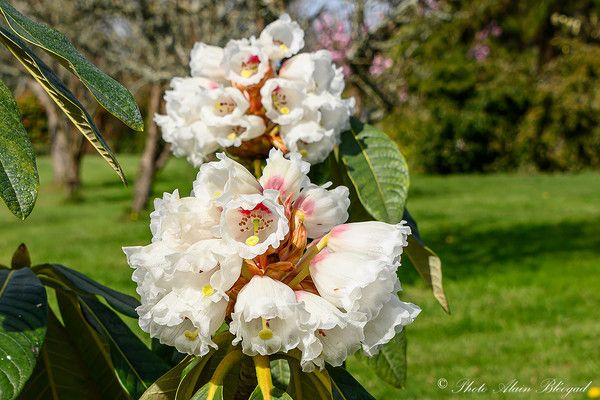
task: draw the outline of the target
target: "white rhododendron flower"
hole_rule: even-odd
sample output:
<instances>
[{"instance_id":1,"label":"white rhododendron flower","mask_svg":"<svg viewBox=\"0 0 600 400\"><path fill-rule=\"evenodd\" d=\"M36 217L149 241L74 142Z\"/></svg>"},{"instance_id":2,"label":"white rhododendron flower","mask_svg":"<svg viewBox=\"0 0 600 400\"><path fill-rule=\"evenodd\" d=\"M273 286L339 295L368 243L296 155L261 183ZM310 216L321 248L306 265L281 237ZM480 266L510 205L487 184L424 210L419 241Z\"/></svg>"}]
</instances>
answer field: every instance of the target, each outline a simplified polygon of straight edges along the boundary
<instances>
[{"instance_id":1,"label":"white rhododendron flower","mask_svg":"<svg viewBox=\"0 0 600 400\"><path fill-rule=\"evenodd\" d=\"M304 33L300 26L287 15L282 15L279 19L266 26L259 36L229 41L224 48L196 42L191 52L190 61L191 78L174 78L165 96L167 111L165 115L156 115L155 120L160 127L165 141L171 144L175 156L185 156L194 166L200 166L216 151L221 148L238 157L248 159L264 158L272 146L286 153L295 152L311 164L323 162L340 141L341 133L349 128L349 120L354 108L354 99L341 99L345 85L342 70L334 65L331 54L325 49L310 53L299 53L304 46Z\"/></svg>"},{"instance_id":2,"label":"white rhododendron flower","mask_svg":"<svg viewBox=\"0 0 600 400\"><path fill-rule=\"evenodd\" d=\"M347 356L361 349L371 356L406 325L411 323L420 311L417 306L398 300L400 285L397 272L410 229L403 223L393 225L380 222L348 223L349 190L342 186L331 188L330 183L320 186L311 183L308 174L311 166L297 153L284 154L281 150L272 149L264 169L256 168L256 178L241 164L220 153L217 160L202 164L190 196L181 197L177 191L156 200L150 218L151 244L124 248L142 303L137 309L141 328L165 344L174 346L181 352L202 356L218 346L213 336L227 324L233 345L239 345L244 353L252 356L299 351L302 368L306 371L342 364Z\"/></svg>"},{"instance_id":3,"label":"white rhododendron flower","mask_svg":"<svg viewBox=\"0 0 600 400\"><path fill-rule=\"evenodd\" d=\"M296 299L294 292L289 286L265 276L255 276L240 290L231 319L230 330L235 336L233 344L241 342L243 351L249 355L265 355L288 351L295 348L302 342L317 342L314 336L315 324L310 324L310 314Z\"/></svg>"}]
</instances>

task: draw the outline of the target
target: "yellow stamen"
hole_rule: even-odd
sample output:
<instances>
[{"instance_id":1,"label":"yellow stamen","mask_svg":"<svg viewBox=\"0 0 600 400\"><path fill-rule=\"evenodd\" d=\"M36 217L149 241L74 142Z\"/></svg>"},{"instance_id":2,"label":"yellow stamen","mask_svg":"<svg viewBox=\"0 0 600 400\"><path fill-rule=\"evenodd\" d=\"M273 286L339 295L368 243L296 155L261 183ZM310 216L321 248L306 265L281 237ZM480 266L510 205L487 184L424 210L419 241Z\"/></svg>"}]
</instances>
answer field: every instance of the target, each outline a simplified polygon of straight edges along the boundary
<instances>
[{"instance_id":1,"label":"yellow stamen","mask_svg":"<svg viewBox=\"0 0 600 400\"><path fill-rule=\"evenodd\" d=\"M195 340L198 336L198 329L194 329L193 331L187 330L184 331L184 335L187 339L191 341Z\"/></svg>"},{"instance_id":2,"label":"yellow stamen","mask_svg":"<svg viewBox=\"0 0 600 400\"><path fill-rule=\"evenodd\" d=\"M286 45L282 43L282 44L279 45L279 47L282 51L287 52L289 49Z\"/></svg>"},{"instance_id":3,"label":"yellow stamen","mask_svg":"<svg viewBox=\"0 0 600 400\"><path fill-rule=\"evenodd\" d=\"M213 194L213 199L216 198L220 197L222 194L222 192L220 191L215 191Z\"/></svg>"},{"instance_id":4,"label":"yellow stamen","mask_svg":"<svg viewBox=\"0 0 600 400\"><path fill-rule=\"evenodd\" d=\"M305 158L306 156L307 158L308 152L306 149L300 149L302 150L299 150L300 155Z\"/></svg>"},{"instance_id":5,"label":"yellow stamen","mask_svg":"<svg viewBox=\"0 0 600 400\"><path fill-rule=\"evenodd\" d=\"M227 135L227 139L232 141L236 139L237 137L236 133L235 132L231 132Z\"/></svg>"},{"instance_id":6,"label":"yellow stamen","mask_svg":"<svg viewBox=\"0 0 600 400\"><path fill-rule=\"evenodd\" d=\"M263 340L268 340L272 338L273 337L273 333L271 329L270 329L268 325L268 321L266 319L262 318L262 328L259 333L259 338Z\"/></svg>"},{"instance_id":7,"label":"yellow stamen","mask_svg":"<svg viewBox=\"0 0 600 400\"><path fill-rule=\"evenodd\" d=\"M305 218L305 213L301 210L296 210L296 214L298 219L300 222L304 222Z\"/></svg>"},{"instance_id":8,"label":"yellow stamen","mask_svg":"<svg viewBox=\"0 0 600 400\"><path fill-rule=\"evenodd\" d=\"M253 232L254 234L246 239L245 243L249 246L254 246L258 244L260 240L258 236L260 225L261 219L259 218L254 218L252 219L253 227Z\"/></svg>"},{"instance_id":9,"label":"yellow stamen","mask_svg":"<svg viewBox=\"0 0 600 400\"><path fill-rule=\"evenodd\" d=\"M290 111L289 108L284 106L285 107L281 107L279 110L280 113L286 115L287 113L288 115Z\"/></svg>"},{"instance_id":10,"label":"yellow stamen","mask_svg":"<svg viewBox=\"0 0 600 400\"><path fill-rule=\"evenodd\" d=\"M211 285L207 284L202 288L202 292L205 297L212 296L210 295L214 294L215 290Z\"/></svg>"},{"instance_id":11,"label":"yellow stamen","mask_svg":"<svg viewBox=\"0 0 600 400\"><path fill-rule=\"evenodd\" d=\"M240 75L244 78L248 78L255 74L256 71L253 69L242 69L240 73Z\"/></svg>"}]
</instances>

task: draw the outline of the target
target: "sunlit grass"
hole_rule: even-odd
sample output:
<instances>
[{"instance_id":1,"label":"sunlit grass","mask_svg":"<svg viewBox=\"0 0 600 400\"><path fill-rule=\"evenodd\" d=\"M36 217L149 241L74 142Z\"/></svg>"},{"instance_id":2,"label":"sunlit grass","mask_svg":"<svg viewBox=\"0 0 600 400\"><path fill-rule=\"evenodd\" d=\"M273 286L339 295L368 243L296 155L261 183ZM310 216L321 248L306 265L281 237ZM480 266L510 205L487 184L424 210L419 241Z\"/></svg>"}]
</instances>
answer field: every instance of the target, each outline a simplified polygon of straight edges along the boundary
<instances>
[{"instance_id":1,"label":"sunlit grass","mask_svg":"<svg viewBox=\"0 0 600 400\"><path fill-rule=\"evenodd\" d=\"M423 238L438 252L444 262L445 286L452 310L452 316L445 315L410 266L403 266L404 300L419 304L424 311L407 333L409 365L407 388L399 392L365 372L358 361L350 360L349 367L379 399L411 399L448 398L450 387L444 390L437 388L437 379L446 378L451 386L465 377L488 386L486 397L555 398L547 394L492 394L498 384L515 379L522 385L536 386L545 378L561 379L568 385L583 385L592 380L600 384L600 349L598 345L600 290L600 173L579 175L533 176L508 175L435 177L417 176L412 178L409 208L419 223ZM133 189L123 187L114 173L97 157L87 157L83 169L82 202L67 202L61 190L52 186L49 159L39 159L42 185L38 202L31 216L24 222L13 217L4 206L0 207L0 264L7 264L19 243L27 243L34 263L55 262L70 266L114 288L131 294L135 293L130 271L120 246L146 244L150 238L147 213L134 222L126 217ZM182 160L172 160L158 178L155 194L179 189L182 194L188 194L196 172ZM137 168L136 157L121 155L120 160L131 180ZM585 398L579 394L568 398Z\"/></svg>"}]
</instances>

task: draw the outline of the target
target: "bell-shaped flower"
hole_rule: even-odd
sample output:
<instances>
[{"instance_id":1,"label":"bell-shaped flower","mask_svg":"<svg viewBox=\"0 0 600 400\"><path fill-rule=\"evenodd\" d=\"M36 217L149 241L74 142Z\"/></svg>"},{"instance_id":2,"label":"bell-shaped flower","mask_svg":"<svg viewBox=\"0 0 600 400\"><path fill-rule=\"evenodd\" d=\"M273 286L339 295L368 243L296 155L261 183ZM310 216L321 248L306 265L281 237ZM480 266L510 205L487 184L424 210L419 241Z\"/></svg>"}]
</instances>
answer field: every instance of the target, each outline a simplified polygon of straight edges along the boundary
<instances>
[{"instance_id":1,"label":"bell-shaped flower","mask_svg":"<svg viewBox=\"0 0 600 400\"><path fill-rule=\"evenodd\" d=\"M290 195L294 200L299 194L301 189L305 187L309 182L308 173L310 169L310 164L302 160L299 154L290 153L287 159L280 150L275 149L271 149L267 163L259 180L261 186L265 189L271 189L276 190L280 193L282 200L286 200Z\"/></svg>"},{"instance_id":2,"label":"bell-shaped flower","mask_svg":"<svg viewBox=\"0 0 600 400\"><path fill-rule=\"evenodd\" d=\"M396 286L397 278L394 270L390 269L386 262L379 260L374 260L362 254L346 252L331 252L326 249L318 254L312 261L310 265L310 275L320 295L337 307L343 308L347 311L358 311L366 314L369 319L378 313L385 302L389 300Z\"/></svg>"},{"instance_id":3,"label":"bell-shaped flower","mask_svg":"<svg viewBox=\"0 0 600 400\"><path fill-rule=\"evenodd\" d=\"M224 71L221 67L224 52L222 47L208 45L204 43L198 42L193 45L190 57L190 61L191 77L204 77L221 82L225 81L225 75Z\"/></svg>"},{"instance_id":4,"label":"bell-shaped flower","mask_svg":"<svg viewBox=\"0 0 600 400\"><path fill-rule=\"evenodd\" d=\"M266 252L271 247L276 249L289 231L289 227L284 208L278 201L279 192L272 190L264 190L263 195L241 195L226 201L221 215L220 232L224 241L230 245L243 258L251 259Z\"/></svg>"},{"instance_id":5,"label":"bell-shaped flower","mask_svg":"<svg viewBox=\"0 0 600 400\"><path fill-rule=\"evenodd\" d=\"M165 141L172 144L172 151L177 157L186 156L193 165L200 165L204 160L205 156L217 150L218 144L215 137L210 133L209 129L200 117L200 111L203 105L206 91L220 87L217 83L205 78L174 78L171 82L171 89L165 93L166 109L166 115L155 114L154 120L161 129Z\"/></svg>"},{"instance_id":6,"label":"bell-shaped flower","mask_svg":"<svg viewBox=\"0 0 600 400\"><path fill-rule=\"evenodd\" d=\"M410 227L405 224L405 220L398 224L391 224L375 221L362 222L345 224L337 226L331 230L327 244L328 249L337 252L349 252L367 256L372 259L384 261L391 269L399 264L403 248L407 246L407 238L411 231Z\"/></svg>"},{"instance_id":7,"label":"bell-shaped flower","mask_svg":"<svg viewBox=\"0 0 600 400\"><path fill-rule=\"evenodd\" d=\"M286 79L299 81L305 85L308 92L314 92L318 94L324 91L328 91L336 95L341 94L340 85L338 74L330 53L326 50L321 50L311 53L301 53L285 61L282 66L279 72L280 77Z\"/></svg>"},{"instance_id":8,"label":"bell-shaped flower","mask_svg":"<svg viewBox=\"0 0 600 400\"><path fill-rule=\"evenodd\" d=\"M236 125L241 117L245 114L249 107L249 103L244 94L237 89L232 87L220 88L212 90L206 92L205 100L200 112L203 121L210 126Z\"/></svg>"},{"instance_id":9,"label":"bell-shaped flower","mask_svg":"<svg viewBox=\"0 0 600 400\"><path fill-rule=\"evenodd\" d=\"M297 82L283 79L268 79L260 90L261 98L262 103L266 111L266 116L274 122L280 125L287 125L296 123L303 117L304 113L303 102L306 96L305 92Z\"/></svg>"},{"instance_id":10,"label":"bell-shaped flower","mask_svg":"<svg viewBox=\"0 0 600 400\"><path fill-rule=\"evenodd\" d=\"M306 357L308 353L304 352L301 361L303 370L310 373L315 367L324 368L326 362L333 366L340 366L348 356L354 353L361 348L361 342L364 338L363 327L367 321L364 314L351 312L346 314L320 296L304 291L296 291L296 299L301 302L310 315L310 322L316 326L315 336L321 344L323 350L314 357Z\"/></svg>"},{"instance_id":11,"label":"bell-shaped flower","mask_svg":"<svg viewBox=\"0 0 600 400\"><path fill-rule=\"evenodd\" d=\"M318 123L326 130L333 130L337 133L347 130L350 126L349 121L354 109L355 103L354 98L344 100L335 96L328 92L324 92L318 95L312 94L307 96L304 103L306 107L313 111L318 112Z\"/></svg>"},{"instance_id":12,"label":"bell-shaped flower","mask_svg":"<svg viewBox=\"0 0 600 400\"><path fill-rule=\"evenodd\" d=\"M333 129L328 130L324 128L314 119L304 119L297 124L281 127L281 134L285 143L290 151L301 154L303 160L311 164L319 163L325 160L338 142L339 138Z\"/></svg>"},{"instance_id":13,"label":"bell-shaped flower","mask_svg":"<svg viewBox=\"0 0 600 400\"><path fill-rule=\"evenodd\" d=\"M218 162L211 162L202 165L196 179L193 184L193 195L204 200L208 204L219 199L226 193L230 196L245 194L257 194L261 193L262 189L255 177L243 166L229 158L223 153L217 153Z\"/></svg>"},{"instance_id":14,"label":"bell-shaped flower","mask_svg":"<svg viewBox=\"0 0 600 400\"><path fill-rule=\"evenodd\" d=\"M340 186L328 191L327 186L319 186L312 184L303 189L300 195L294 204L295 209L302 212L303 223L306 229L307 237L314 239L324 235L336 226L345 223L349 216L348 209L350 204L348 187Z\"/></svg>"},{"instance_id":15,"label":"bell-shaped flower","mask_svg":"<svg viewBox=\"0 0 600 400\"><path fill-rule=\"evenodd\" d=\"M169 291L154 302L143 303L138 309L140 327L154 337L158 338L161 343L174 346L181 352L198 355L204 355L209 351L209 347L216 347L211 338L224 321L228 298L224 293L216 290L210 285L211 272L195 273L187 272L178 272L169 280L163 280L161 284L169 287Z\"/></svg>"},{"instance_id":16,"label":"bell-shaped flower","mask_svg":"<svg viewBox=\"0 0 600 400\"><path fill-rule=\"evenodd\" d=\"M159 198L155 199L154 204L155 209L150 215L150 227L153 237L153 241L159 240L172 241L182 244L192 244L201 240L213 238L212 232L215 226L219 226L220 214L215 208L207 208L205 204L201 199L194 197L187 197L181 198L177 189L172 194L164 193L163 198Z\"/></svg>"},{"instance_id":17,"label":"bell-shaped flower","mask_svg":"<svg viewBox=\"0 0 600 400\"><path fill-rule=\"evenodd\" d=\"M231 125L216 126L211 129L213 131L217 141L222 147L239 147L243 141L247 141L261 136L265 130L265 124L263 119L254 115L244 115L237 120L235 124Z\"/></svg>"},{"instance_id":18,"label":"bell-shaped flower","mask_svg":"<svg viewBox=\"0 0 600 400\"><path fill-rule=\"evenodd\" d=\"M309 322L310 315L298 301L292 289L283 283L264 276L254 276L249 283L240 290L235 303L234 311L231 315L230 332L235 335L234 345L241 342L243 352L251 356L259 354L264 355L290 351L302 343L308 346L317 341L314 335L315 326Z\"/></svg>"},{"instance_id":19,"label":"bell-shaped flower","mask_svg":"<svg viewBox=\"0 0 600 400\"><path fill-rule=\"evenodd\" d=\"M378 353L380 347L388 342L407 325L413 322L422 310L414 304L400 301L395 293L393 294L388 302L385 303L379 314L365 325L364 330L363 350L368 356L372 356Z\"/></svg>"},{"instance_id":20,"label":"bell-shaped flower","mask_svg":"<svg viewBox=\"0 0 600 400\"><path fill-rule=\"evenodd\" d=\"M279 19L266 26L260 35L259 40L265 51L270 58L276 60L289 57L299 52L304 46L304 32L297 22L292 21L288 14L283 14Z\"/></svg>"},{"instance_id":21,"label":"bell-shaped flower","mask_svg":"<svg viewBox=\"0 0 600 400\"><path fill-rule=\"evenodd\" d=\"M256 85L261 82L266 75L271 69L268 56L262 48L248 40L231 40L226 46L224 50L224 55L221 66L224 69L226 78L238 85L246 87Z\"/></svg>"},{"instance_id":22,"label":"bell-shaped flower","mask_svg":"<svg viewBox=\"0 0 600 400\"><path fill-rule=\"evenodd\" d=\"M132 276L132 280L137 284L136 291L141 298L141 303L155 303L158 298L166 293L167 289L161 282L165 279L165 270L169 268L170 262L168 258L174 254L179 248L174 248L172 243L157 241L145 246L135 246L123 247L122 249L127 257L127 262L134 270Z\"/></svg>"}]
</instances>

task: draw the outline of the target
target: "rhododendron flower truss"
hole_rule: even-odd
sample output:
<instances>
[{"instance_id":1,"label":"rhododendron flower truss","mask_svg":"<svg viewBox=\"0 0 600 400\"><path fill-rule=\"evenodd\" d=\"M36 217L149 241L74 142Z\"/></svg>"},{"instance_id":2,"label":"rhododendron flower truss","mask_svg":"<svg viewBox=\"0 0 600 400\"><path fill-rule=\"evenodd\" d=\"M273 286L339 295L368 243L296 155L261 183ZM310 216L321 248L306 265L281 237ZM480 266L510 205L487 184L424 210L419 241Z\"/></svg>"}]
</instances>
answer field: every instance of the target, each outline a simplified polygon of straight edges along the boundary
<instances>
[{"instance_id":1,"label":"rhododendron flower truss","mask_svg":"<svg viewBox=\"0 0 600 400\"><path fill-rule=\"evenodd\" d=\"M258 357L279 353L297 352L300 365L306 371L341 365L347 356L361 349L371 356L420 313L419 307L398 300L400 285L396 274L410 229L404 222L395 225L381 222L348 223L349 191L344 187L316 186L307 177L310 166L298 153L283 154L280 150L272 149L260 176L256 178L241 165L220 152L218 160L203 164L193 185L193 193L188 197L180 197L177 191L155 201L155 210L151 215L152 244L125 249L142 304L138 309L142 329L165 344L174 346L181 352L202 356L218 346L212 336L226 323L236 345L247 355Z\"/></svg>"},{"instance_id":2,"label":"rhododendron flower truss","mask_svg":"<svg viewBox=\"0 0 600 400\"><path fill-rule=\"evenodd\" d=\"M167 114L154 116L156 123L161 127L164 140L172 144L172 151L177 156L185 156L195 167L200 165L220 147L236 157L251 159L265 158L273 146L284 152L298 152L304 160L312 164L322 162L340 141L341 132L349 128L349 119L354 107L354 99L341 99L344 83L342 71L334 65L331 54L325 50L309 53L298 53L304 46L304 31L287 14L264 28L258 38L232 40L223 48L197 42L191 52L190 67L192 76L173 79L165 97Z\"/></svg>"}]
</instances>

